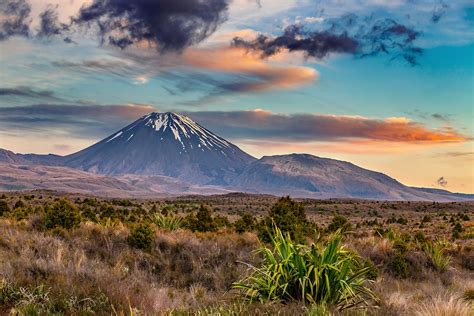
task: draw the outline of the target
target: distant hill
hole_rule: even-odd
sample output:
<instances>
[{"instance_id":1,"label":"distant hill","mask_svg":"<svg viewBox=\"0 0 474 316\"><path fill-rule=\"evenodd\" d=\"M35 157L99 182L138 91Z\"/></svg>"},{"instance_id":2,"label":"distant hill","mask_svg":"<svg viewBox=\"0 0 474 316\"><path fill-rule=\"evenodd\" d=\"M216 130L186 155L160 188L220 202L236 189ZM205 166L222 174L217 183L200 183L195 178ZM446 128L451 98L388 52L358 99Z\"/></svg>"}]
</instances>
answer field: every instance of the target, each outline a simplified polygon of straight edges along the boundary
<instances>
[{"instance_id":1,"label":"distant hill","mask_svg":"<svg viewBox=\"0 0 474 316\"><path fill-rule=\"evenodd\" d=\"M289 194L295 196L321 198L341 197L388 200L428 200L449 201L453 199L468 199L473 197L458 195L454 195L446 191L441 194L427 189L420 189L408 187L382 173L371 171L357 166L351 163L327 158L322 158L307 154L292 154L288 155L266 156L252 163L237 177L230 183L236 187L245 188L247 192L253 192L277 194Z\"/></svg>"}]
</instances>

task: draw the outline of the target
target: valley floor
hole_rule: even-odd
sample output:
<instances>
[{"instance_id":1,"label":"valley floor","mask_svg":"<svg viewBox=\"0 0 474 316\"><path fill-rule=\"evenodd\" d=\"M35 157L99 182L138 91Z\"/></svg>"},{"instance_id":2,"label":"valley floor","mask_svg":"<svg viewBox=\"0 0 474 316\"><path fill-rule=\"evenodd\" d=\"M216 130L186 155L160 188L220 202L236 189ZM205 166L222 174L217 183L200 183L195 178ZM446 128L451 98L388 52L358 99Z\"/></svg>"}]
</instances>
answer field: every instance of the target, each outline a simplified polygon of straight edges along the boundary
<instances>
[{"instance_id":1,"label":"valley floor","mask_svg":"<svg viewBox=\"0 0 474 316\"><path fill-rule=\"evenodd\" d=\"M305 225L295 237L308 244L325 240L338 229L344 229L343 244L371 266L373 282L367 282L377 297L355 308L341 311L336 305L320 306L307 304L297 301L247 302L232 284L249 275L249 266L260 266L263 255L254 251L263 246L272 248L263 242L261 226L278 201L276 197L239 194L205 197L199 196L149 200L131 200L105 199L39 191L28 193L5 193L0 198L0 314L47 314L152 315L159 314L242 315L473 315L474 308L474 203L392 202L348 200L298 200L306 215Z\"/></svg>"}]
</instances>

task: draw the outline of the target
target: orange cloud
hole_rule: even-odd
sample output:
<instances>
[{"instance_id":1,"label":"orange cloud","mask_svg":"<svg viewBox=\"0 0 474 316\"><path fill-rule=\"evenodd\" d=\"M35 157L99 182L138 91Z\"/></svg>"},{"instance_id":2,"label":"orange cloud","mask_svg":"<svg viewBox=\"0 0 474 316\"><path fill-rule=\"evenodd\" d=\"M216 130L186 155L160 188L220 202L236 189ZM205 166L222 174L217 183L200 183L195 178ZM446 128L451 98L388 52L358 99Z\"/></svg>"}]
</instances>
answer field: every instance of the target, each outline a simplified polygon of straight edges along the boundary
<instances>
[{"instance_id":1,"label":"orange cloud","mask_svg":"<svg viewBox=\"0 0 474 316\"><path fill-rule=\"evenodd\" d=\"M241 48L225 47L210 49L189 49L184 52L182 57L185 64L195 68L217 71L217 72L243 74L252 78L233 84L229 84L228 88L233 90L240 91L256 92L274 89L290 89L307 84L315 80L318 76L317 71L312 68L307 67L278 65L261 59L257 54L249 52Z\"/></svg>"},{"instance_id":2,"label":"orange cloud","mask_svg":"<svg viewBox=\"0 0 474 316\"><path fill-rule=\"evenodd\" d=\"M460 142L468 140L468 138L452 128L447 126L436 129L431 129L420 123L414 122L404 117L381 119L377 119L360 116L300 114L285 115L259 109L251 111L205 112L193 112L189 114L199 122L216 130L224 135L237 139L250 139L292 141L304 142L329 141L349 142L366 140L371 141L378 141L408 143L425 143ZM231 130L233 135L226 135L226 130Z\"/></svg>"}]
</instances>

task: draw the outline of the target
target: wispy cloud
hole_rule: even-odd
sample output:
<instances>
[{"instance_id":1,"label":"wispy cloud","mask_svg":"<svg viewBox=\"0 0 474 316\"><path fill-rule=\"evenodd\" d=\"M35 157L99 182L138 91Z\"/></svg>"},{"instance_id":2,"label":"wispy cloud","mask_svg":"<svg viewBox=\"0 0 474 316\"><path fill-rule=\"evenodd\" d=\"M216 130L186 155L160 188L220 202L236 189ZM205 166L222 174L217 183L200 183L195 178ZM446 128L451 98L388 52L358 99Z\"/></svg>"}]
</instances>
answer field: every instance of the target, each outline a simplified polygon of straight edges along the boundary
<instances>
[{"instance_id":1,"label":"wispy cloud","mask_svg":"<svg viewBox=\"0 0 474 316\"><path fill-rule=\"evenodd\" d=\"M35 90L28 87L18 86L19 87L5 88L0 88L0 97L9 98L26 98L35 100L37 102L38 100L49 101L63 101L65 100L57 96L56 96L54 92L50 90Z\"/></svg>"},{"instance_id":2,"label":"wispy cloud","mask_svg":"<svg viewBox=\"0 0 474 316\"><path fill-rule=\"evenodd\" d=\"M100 138L104 137L141 116L156 110L152 105L138 104L114 105L63 105L40 104L36 105L0 108L0 132L19 133L18 137L24 135L30 132L43 133L50 135L58 134L67 135L72 138Z\"/></svg>"},{"instance_id":3,"label":"wispy cloud","mask_svg":"<svg viewBox=\"0 0 474 316\"><path fill-rule=\"evenodd\" d=\"M252 139L256 141L306 142L325 141L332 142L375 141L423 144L466 141L467 137L452 128L431 129L421 124L402 117L396 118L377 119L358 116L302 114L280 114L262 110L208 112L210 111L187 112L189 116L202 125L220 135L235 140ZM89 135L104 137L141 116L156 110L153 106L140 104L128 104L126 105L40 105L0 108L0 122L3 130L17 129L21 131L34 129L61 130L71 134L79 132Z\"/></svg>"}]
</instances>

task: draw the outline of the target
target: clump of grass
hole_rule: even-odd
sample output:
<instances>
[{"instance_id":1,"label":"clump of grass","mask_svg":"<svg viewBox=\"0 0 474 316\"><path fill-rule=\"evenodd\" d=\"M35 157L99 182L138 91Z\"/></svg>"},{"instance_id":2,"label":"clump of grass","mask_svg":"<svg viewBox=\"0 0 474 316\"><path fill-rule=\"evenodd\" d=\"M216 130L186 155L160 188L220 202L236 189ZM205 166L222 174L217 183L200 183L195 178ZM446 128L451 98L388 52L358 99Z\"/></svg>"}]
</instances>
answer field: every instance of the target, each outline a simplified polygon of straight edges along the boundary
<instances>
[{"instance_id":1,"label":"clump of grass","mask_svg":"<svg viewBox=\"0 0 474 316\"><path fill-rule=\"evenodd\" d=\"M421 316L443 315L444 316L468 316L472 315L472 310L468 303L451 295L447 297L444 295L439 295L426 302L419 305L414 308L414 315Z\"/></svg>"},{"instance_id":2,"label":"clump of grass","mask_svg":"<svg viewBox=\"0 0 474 316\"><path fill-rule=\"evenodd\" d=\"M433 266L439 271L442 272L446 271L451 261L451 257L445 254L446 247L444 242L440 241L435 242L426 242L423 247L423 250Z\"/></svg>"},{"instance_id":3,"label":"clump of grass","mask_svg":"<svg viewBox=\"0 0 474 316\"><path fill-rule=\"evenodd\" d=\"M64 297L53 296L50 288L46 288L43 284L35 287L27 287L19 286L0 278L0 307L8 307L10 315L57 315L70 314L91 315L109 310L110 303L108 297L102 293L92 298L87 297L81 298L76 296Z\"/></svg>"},{"instance_id":4,"label":"clump of grass","mask_svg":"<svg viewBox=\"0 0 474 316\"><path fill-rule=\"evenodd\" d=\"M263 247L257 250L263 257L263 261L260 267L250 266L252 273L248 278L233 284L234 289L239 289L245 298L250 301L277 301L284 302L299 301L309 304L326 305L342 310L366 304L375 299L375 295L367 286L370 282L371 267L364 266L361 259L354 253L341 245L342 235L339 230L325 243L315 244L310 246L294 243L288 233L285 237L279 228L275 227L272 236L272 243L273 249Z\"/></svg>"},{"instance_id":5,"label":"clump of grass","mask_svg":"<svg viewBox=\"0 0 474 316\"><path fill-rule=\"evenodd\" d=\"M183 221L181 217L176 215L172 214L165 215L160 213L155 213L152 218L154 224L159 228L165 229L168 230L176 230L182 227L183 225Z\"/></svg>"}]
</instances>

